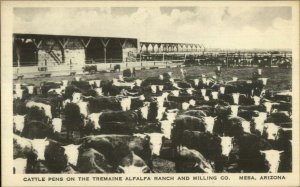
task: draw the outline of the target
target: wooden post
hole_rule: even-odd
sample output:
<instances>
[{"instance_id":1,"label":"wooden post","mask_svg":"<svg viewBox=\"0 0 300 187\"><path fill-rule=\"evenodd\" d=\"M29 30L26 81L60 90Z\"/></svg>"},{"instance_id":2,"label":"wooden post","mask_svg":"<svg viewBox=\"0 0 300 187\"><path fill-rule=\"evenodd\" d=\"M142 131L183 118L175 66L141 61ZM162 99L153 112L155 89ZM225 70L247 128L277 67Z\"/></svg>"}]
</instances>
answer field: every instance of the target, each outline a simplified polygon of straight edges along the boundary
<instances>
[{"instance_id":1,"label":"wooden post","mask_svg":"<svg viewBox=\"0 0 300 187\"><path fill-rule=\"evenodd\" d=\"M104 62L106 65L107 61L107 55L106 57L107 53L106 55L107 51L107 47L110 40L111 39L107 39L108 40L104 41L105 39L101 39L100 41L103 46L104 54Z\"/></svg>"},{"instance_id":2,"label":"wooden post","mask_svg":"<svg viewBox=\"0 0 300 187\"><path fill-rule=\"evenodd\" d=\"M226 53L226 65L228 69L228 50Z\"/></svg>"}]
</instances>

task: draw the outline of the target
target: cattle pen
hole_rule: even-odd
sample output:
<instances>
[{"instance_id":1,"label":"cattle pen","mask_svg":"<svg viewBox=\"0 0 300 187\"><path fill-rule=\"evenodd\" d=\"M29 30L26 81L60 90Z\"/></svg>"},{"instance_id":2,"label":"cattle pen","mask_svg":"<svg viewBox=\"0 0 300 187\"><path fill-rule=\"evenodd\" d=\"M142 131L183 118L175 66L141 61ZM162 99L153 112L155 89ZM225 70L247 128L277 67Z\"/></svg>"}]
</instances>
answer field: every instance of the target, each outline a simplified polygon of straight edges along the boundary
<instances>
[{"instance_id":1,"label":"cattle pen","mask_svg":"<svg viewBox=\"0 0 300 187\"><path fill-rule=\"evenodd\" d=\"M288 50L275 51L263 50L232 50L206 49L203 44L143 42L136 38L26 34L14 33L13 64L14 160L23 164L25 159L26 172L15 166L15 173L134 173L202 173L287 172L291 172L292 108L292 52ZM141 163L142 167L133 166L128 160ZM279 166L280 159L279 155L284 150L284 158ZM267 157L273 152L278 160ZM31 148L28 153L26 147L26 142ZM37 143L45 149L37 149ZM247 147L250 142L254 145Z\"/></svg>"}]
</instances>

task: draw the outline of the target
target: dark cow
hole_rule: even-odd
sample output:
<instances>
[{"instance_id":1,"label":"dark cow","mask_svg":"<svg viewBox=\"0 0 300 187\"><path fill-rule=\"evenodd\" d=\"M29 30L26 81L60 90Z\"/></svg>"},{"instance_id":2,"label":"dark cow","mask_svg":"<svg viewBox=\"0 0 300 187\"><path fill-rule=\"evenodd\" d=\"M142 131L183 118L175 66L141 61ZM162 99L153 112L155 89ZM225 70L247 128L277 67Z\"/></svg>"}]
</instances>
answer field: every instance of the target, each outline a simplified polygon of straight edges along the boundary
<instances>
[{"instance_id":1,"label":"dark cow","mask_svg":"<svg viewBox=\"0 0 300 187\"><path fill-rule=\"evenodd\" d=\"M196 117L185 115L181 115L177 117L174 122L174 126L171 133L171 138L173 143L175 147L182 145L183 141L183 134L185 130L189 130L205 132L206 128L205 127L205 122L201 119Z\"/></svg>"},{"instance_id":2,"label":"dark cow","mask_svg":"<svg viewBox=\"0 0 300 187\"><path fill-rule=\"evenodd\" d=\"M132 151L144 160L151 169L152 167L152 151L150 147L150 137L146 136L145 138L137 137L126 135L99 135L95 136L90 136L83 138L82 142L82 148L92 148L101 153L105 156L109 164L115 169L117 168L122 159L128 155Z\"/></svg>"},{"instance_id":3,"label":"dark cow","mask_svg":"<svg viewBox=\"0 0 300 187\"><path fill-rule=\"evenodd\" d=\"M21 134L21 136L26 138L33 139L40 139L44 138L49 137L53 134L53 130L51 125L38 121L28 121L30 122L26 122L23 130Z\"/></svg>"},{"instance_id":4,"label":"dark cow","mask_svg":"<svg viewBox=\"0 0 300 187\"><path fill-rule=\"evenodd\" d=\"M260 151L273 149L270 143L266 140L256 135L251 134L247 133L244 133L237 141L237 143L239 147L239 158L238 162L240 170L243 172L252 172L257 173L266 172L268 171L268 167L266 166L264 157L261 153Z\"/></svg>"},{"instance_id":5,"label":"dark cow","mask_svg":"<svg viewBox=\"0 0 300 187\"><path fill-rule=\"evenodd\" d=\"M209 162L201 153L196 150L192 149L188 149L187 147L183 147L182 149L177 152L175 160L175 164L176 172L179 173L214 173L215 171L214 169Z\"/></svg>"},{"instance_id":6,"label":"dark cow","mask_svg":"<svg viewBox=\"0 0 300 187\"><path fill-rule=\"evenodd\" d=\"M63 144L60 143L52 140L50 141L49 139L49 144L46 146L45 151L45 164L51 173L60 173L64 170L65 170L68 165L68 160L66 156L65 155L65 151L63 147L62 148Z\"/></svg>"},{"instance_id":7,"label":"dark cow","mask_svg":"<svg viewBox=\"0 0 300 187\"><path fill-rule=\"evenodd\" d=\"M79 155L77 165L78 171L81 173L111 173L112 171L112 167L108 164L106 159L105 156L94 149L92 148L88 148L86 149L82 149L79 151Z\"/></svg>"},{"instance_id":8,"label":"dark cow","mask_svg":"<svg viewBox=\"0 0 300 187\"><path fill-rule=\"evenodd\" d=\"M133 174L140 173L150 173L151 171L151 170L147 165L144 160L134 153L134 151L131 151L129 155L125 156L120 162L118 167L117 170L118 173L128 173L130 174L135 173Z\"/></svg>"},{"instance_id":9,"label":"dark cow","mask_svg":"<svg viewBox=\"0 0 300 187\"><path fill-rule=\"evenodd\" d=\"M224 165L223 163L222 152L222 139L216 135L214 135L210 133L195 131L185 130L183 134L182 144L188 148L190 149L194 149L198 151L207 159L214 162L214 166L217 172L221 172Z\"/></svg>"},{"instance_id":10,"label":"dark cow","mask_svg":"<svg viewBox=\"0 0 300 187\"><path fill-rule=\"evenodd\" d=\"M80 109L78 105L74 103L67 103L64 110L65 118L65 120L63 120L63 124L66 126L67 132L67 139L69 139L70 134L73 138L73 132L76 131L80 131L82 137L82 129L84 126L84 118L82 114L80 113Z\"/></svg>"}]
</instances>

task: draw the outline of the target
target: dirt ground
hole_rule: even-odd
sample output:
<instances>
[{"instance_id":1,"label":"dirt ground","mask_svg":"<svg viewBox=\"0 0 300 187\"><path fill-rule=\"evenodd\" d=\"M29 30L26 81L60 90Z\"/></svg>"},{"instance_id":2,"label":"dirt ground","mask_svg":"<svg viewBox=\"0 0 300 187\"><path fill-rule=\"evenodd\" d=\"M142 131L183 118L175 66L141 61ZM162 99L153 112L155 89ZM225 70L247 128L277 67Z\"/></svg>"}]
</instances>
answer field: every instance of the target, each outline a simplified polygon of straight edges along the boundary
<instances>
[{"instance_id":1,"label":"dirt ground","mask_svg":"<svg viewBox=\"0 0 300 187\"><path fill-rule=\"evenodd\" d=\"M269 89L278 90L282 90L289 89L292 84L292 69L285 69L276 67L268 68L262 68L262 76L268 78L267 87ZM258 68L254 67L236 67L234 68L221 68L222 72L221 75L221 79L226 80L231 80L233 76L235 76L242 80L249 79L253 72L257 71ZM153 77L163 73L171 71L174 77L180 77L180 68L165 68L161 69L140 70L136 71L136 77L139 78ZM187 76L201 76L201 74L205 74L209 76L215 75L215 71L216 67L208 66L195 66L191 67L184 67L187 73ZM33 84L38 85L43 81L53 81L70 80L74 80L74 76L62 76L58 77L40 78L25 79L21 80L21 83ZM100 79L105 80L115 78L117 78L120 73L98 73L91 75L80 75L84 79Z\"/></svg>"}]
</instances>

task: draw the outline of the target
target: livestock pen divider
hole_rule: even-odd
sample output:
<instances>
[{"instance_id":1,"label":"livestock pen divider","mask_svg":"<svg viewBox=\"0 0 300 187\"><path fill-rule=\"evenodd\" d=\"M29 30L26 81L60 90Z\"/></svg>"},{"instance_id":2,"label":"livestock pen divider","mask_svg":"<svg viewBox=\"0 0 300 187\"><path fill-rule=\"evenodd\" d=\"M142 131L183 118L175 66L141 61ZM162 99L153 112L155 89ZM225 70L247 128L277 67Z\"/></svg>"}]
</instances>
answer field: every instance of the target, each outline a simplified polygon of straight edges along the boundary
<instances>
[{"instance_id":1,"label":"livestock pen divider","mask_svg":"<svg viewBox=\"0 0 300 187\"><path fill-rule=\"evenodd\" d=\"M88 72L83 72L83 68L87 66L96 66L97 71L105 71L110 72L115 70L115 66L119 65L120 71L130 68L135 68L136 70L147 69L162 68L166 68L183 67L183 60L173 60L171 61L151 61L129 62L123 62L101 63L86 63L82 64L76 63L71 63L73 62L63 64L59 64L52 62L46 62L41 65L36 64L36 65L16 67L13 68L14 79L24 78L28 78L54 76L63 76L79 74L88 74Z\"/></svg>"}]
</instances>

